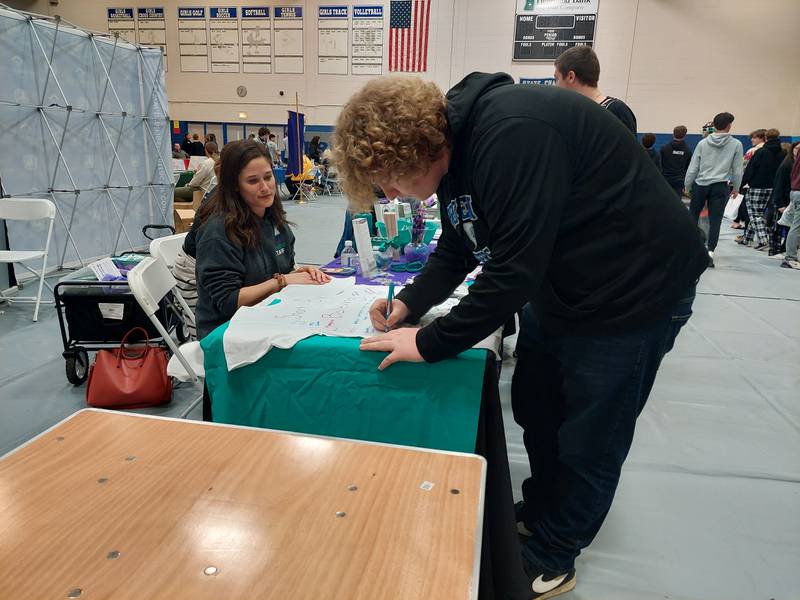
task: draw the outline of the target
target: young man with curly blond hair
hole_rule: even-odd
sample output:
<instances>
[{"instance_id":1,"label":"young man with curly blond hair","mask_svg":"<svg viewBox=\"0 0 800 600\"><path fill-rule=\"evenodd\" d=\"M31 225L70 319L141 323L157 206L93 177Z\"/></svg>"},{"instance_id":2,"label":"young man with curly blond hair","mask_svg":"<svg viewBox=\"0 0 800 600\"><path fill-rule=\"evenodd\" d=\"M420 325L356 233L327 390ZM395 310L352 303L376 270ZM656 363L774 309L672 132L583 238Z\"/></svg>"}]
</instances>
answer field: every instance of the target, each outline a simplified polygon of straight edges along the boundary
<instances>
[{"instance_id":1,"label":"young man with curly blond hair","mask_svg":"<svg viewBox=\"0 0 800 600\"><path fill-rule=\"evenodd\" d=\"M335 131L334 153L344 191L354 205L365 209L373 200L373 184L380 186L389 198L408 196L424 199L436 192L441 206L443 233L424 270L399 293L387 321L385 300L376 301L370 314L377 330L390 332L362 340L362 350L389 352L380 369L399 361L433 362L457 355L494 331L526 303L531 303L522 324L512 396L515 419L523 428L533 476L523 484L524 502L518 506L518 526L529 538L523 548L523 559L535 599L565 593L575 585L574 560L596 535L610 507L637 418L649 394L660 362L691 313L696 283L709 261L697 228L673 191L624 125L609 112L583 96L550 86L516 86L509 75L472 73L444 96L434 85L415 78L389 77L371 81L344 106ZM450 313L423 328L406 327L447 296L479 262L483 267L469 293Z\"/></svg>"}]
</instances>

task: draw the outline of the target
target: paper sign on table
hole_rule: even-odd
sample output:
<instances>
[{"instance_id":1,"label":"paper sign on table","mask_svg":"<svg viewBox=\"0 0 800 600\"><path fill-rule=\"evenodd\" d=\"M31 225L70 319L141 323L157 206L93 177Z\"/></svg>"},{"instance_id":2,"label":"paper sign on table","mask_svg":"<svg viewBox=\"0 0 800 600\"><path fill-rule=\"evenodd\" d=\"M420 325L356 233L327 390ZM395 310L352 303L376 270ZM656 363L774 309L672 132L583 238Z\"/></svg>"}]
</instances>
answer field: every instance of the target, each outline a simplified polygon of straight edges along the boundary
<instances>
[{"instance_id":1,"label":"paper sign on table","mask_svg":"<svg viewBox=\"0 0 800 600\"><path fill-rule=\"evenodd\" d=\"M119 270L113 262L111 258L106 257L88 265L96 277L98 281L103 281L105 276L108 275L118 278L122 276Z\"/></svg>"},{"instance_id":2,"label":"paper sign on table","mask_svg":"<svg viewBox=\"0 0 800 600\"><path fill-rule=\"evenodd\" d=\"M372 247L369 225L365 218L358 218L352 220L354 231L354 235L360 263L362 275L367 278L370 278L377 273L377 265Z\"/></svg>"}]
</instances>

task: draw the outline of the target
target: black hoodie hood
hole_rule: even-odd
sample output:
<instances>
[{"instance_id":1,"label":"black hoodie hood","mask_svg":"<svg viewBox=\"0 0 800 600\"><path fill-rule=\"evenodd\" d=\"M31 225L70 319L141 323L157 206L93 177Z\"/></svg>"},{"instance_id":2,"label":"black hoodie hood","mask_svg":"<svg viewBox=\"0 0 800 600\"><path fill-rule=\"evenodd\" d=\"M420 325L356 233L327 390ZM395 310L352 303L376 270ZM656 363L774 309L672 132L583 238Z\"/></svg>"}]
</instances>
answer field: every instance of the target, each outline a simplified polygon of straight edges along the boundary
<instances>
[{"instance_id":1,"label":"black hoodie hood","mask_svg":"<svg viewBox=\"0 0 800 600\"><path fill-rule=\"evenodd\" d=\"M682 139L678 140L673 138L670 143L671 148L678 150L684 150L688 148L688 145L686 144L685 139Z\"/></svg>"},{"instance_id":2,"label":"black hoodie hood","mask_svg":"<svg viewBox=\"0 0 800 600\"><path fill-rule=\"evenodd\" d=\"M784 158L784 154L779 139L773 139L767 141L760 150L756 152L746 167L740 190L747 186L754 189L768 189L773 187L776 174L778 169Z\"/></svg>"},{"instance_id":3,"label":"black hoodie hood","mask_svg":"<svg viewBox=\"0 0 800 600\"><path fill-rule=\"evenodd\" d=\"M770 153L776 155L780 155L782 160L784 156L784 153L782 148L780 139L773 139L767 141L761 149L761 151Z\"/></svg>"},{"instance_id":4,"label":"black hoodie hood","mask_svg":"<svg viewBox=\"0 0 800 600\"><path fill-rule=\"evenodd\" d=\"M447 117L451 135L454 139L460 137L468 127L470 116L478 100L492 89L514 83L513 77L505 73L497 73L491 74L474 72L466 77L448 92L446 96L447 104Z\"/></svg>"}]
</instances>

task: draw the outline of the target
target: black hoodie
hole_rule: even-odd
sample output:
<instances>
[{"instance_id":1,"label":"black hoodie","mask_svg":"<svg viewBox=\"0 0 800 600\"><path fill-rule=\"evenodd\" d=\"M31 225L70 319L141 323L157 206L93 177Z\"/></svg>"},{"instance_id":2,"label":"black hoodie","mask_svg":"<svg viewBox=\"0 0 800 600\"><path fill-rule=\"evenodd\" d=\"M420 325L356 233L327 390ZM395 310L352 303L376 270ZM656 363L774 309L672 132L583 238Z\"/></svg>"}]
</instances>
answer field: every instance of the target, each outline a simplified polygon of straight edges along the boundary
<instances>
[{"instance_id":1,"label":"black hoodie","mask_svg":"<svg viewBox=\"0 0 800 600\"><path fill-rule=\"evenodd\" d=\"M692 152L684 140L678 140L674 139L660 148L662 173L669 183L683 185L686 173L691 162Z\"/></svg>"},{"instance_id":2,"label":"black hoodie","mask_svg":"<svg viewBox=\"0 0 800 600\"><path fill-rule=\"evenodd\" d=\"M741 189L748 185L753 189L768 189L773 187L775 178L778 168L785 158L785 155L781 147L779 139L771 139L764 144L760 151L756 152L748 163L743 176L740 188Z\"/></svg>"},{"instance_id":3,"label":"black hoodie","mask_svg":"<svg viewBox=\"0 0 800 600\"><path fill-rule=\"evenodd\" d=\"M776 208L782 208L788 206L790 201L791 181L791 173L794 161L786 157L778 168L773 185L772 201Z\"/></svg>"},{"instance_id":4,"label":"black hoodie","mask_svg":"<svg viewBox=\"0 0 800 600\"><path fill-rule=\"evenodd\" d=\"M629 331L666 315L707 266L708 260L697 226L633 136L615 116L579 94L549 86L516 86L509 75L472 73L447 94L447 114L452 151L449 169L438 189L443 229L437 250L431 256L425 269L398 296L417 318L446 297L480 261L484 268L465 298L450 313L417 332L417 347L426 361L433 362L464 351L502 325L516 311L530 301L542 327L557 333L603 334Z\"/></svg>"}]
</instances>

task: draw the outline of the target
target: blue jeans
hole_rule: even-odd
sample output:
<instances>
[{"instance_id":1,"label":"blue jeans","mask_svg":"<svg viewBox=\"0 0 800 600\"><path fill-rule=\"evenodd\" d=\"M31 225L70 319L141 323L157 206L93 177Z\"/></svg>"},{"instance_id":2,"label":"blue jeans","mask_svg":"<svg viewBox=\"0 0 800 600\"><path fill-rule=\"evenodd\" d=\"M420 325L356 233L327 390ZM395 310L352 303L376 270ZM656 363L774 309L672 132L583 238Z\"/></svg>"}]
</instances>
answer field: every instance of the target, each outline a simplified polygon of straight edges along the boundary
<instances>
[{"instance_id":1,"label":"blue jeans","mask_svg":"<svg viewBox=\"0 0 800 600\"><path fill-rule=\"evenodd\" d=\"M785 260L798 260L798 248L800 245L800 191L792 190L790 193L790 205L792 208L792 219L786 242L786 247Z\"/></svg>"},{"instance_id":2,"label":"blue jeans","mask_svg":"<svg viewBox=\"0 0 800 600\"><path fill-rule=\"evenodd\" d=\"M522 519L533 534L522 550L526 561L540 568L561 573L572 568L578 555L596 536L612 503L623 463L631 446L636 421L651 391L661 360L672 348L677 335L692 313L695 290L693 285L670 312L649 325L634 331L611 335L557 335L548 333L538 326L530 306L524 308L517 351L518 357L512 383L512 405L515 421L522 427L532 475L522 486L525 503Z\"/></svg>"}]
</instances>

